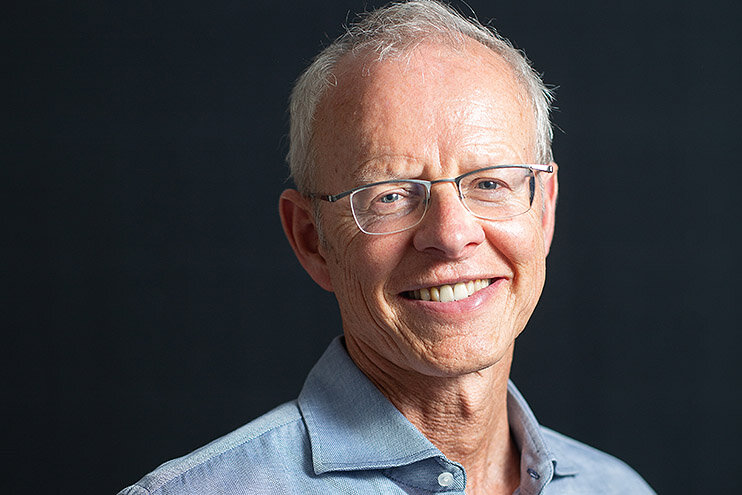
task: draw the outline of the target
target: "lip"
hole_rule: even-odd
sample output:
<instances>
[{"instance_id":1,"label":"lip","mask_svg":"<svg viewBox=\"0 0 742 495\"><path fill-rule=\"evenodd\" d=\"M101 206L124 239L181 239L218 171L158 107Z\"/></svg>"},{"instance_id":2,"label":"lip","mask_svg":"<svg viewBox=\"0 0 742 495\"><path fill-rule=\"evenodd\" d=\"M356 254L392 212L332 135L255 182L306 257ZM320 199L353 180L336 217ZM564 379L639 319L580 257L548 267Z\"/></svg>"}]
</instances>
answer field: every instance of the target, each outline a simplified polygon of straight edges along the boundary
<instances>
[{"instance_id":1,"label":"lip","mask_svg":"<svg viewBox=\"0 0 742 495\"><path fill-rule=\"evenodd\" d=\"M497 293L506 282L506 278L502 277L490 277L491 284L468 297L457 301L445 302L426 301L408 298L402 295L402 293L398 294L403 303L410 305L421 310L439 314L447 314L468 313L476 310L485 304L487 300ZM440 285L448 284L450 285L463 281L459 278L457 281L436 283ZM423 285L416 288L432 287L437 285Z\"/></svg>"}]
</instances>

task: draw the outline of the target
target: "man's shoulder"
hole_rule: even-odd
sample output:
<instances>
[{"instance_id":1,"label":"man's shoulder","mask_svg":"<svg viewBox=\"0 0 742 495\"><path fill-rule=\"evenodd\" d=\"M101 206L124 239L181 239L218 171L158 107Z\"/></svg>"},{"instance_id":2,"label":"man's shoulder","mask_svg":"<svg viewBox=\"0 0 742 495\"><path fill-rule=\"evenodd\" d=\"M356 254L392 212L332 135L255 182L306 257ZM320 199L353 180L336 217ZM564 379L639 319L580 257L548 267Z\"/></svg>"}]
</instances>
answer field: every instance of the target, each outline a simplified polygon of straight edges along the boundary
<instances>
[{"instance_id":1,"label":"man's shoulder","mask_svg":"<svg viewBox=\"0 0 742 495\"><path fill-rule=\"evenodd\" d=\"M576 476L568 476L573 482L600 493L614 493L651 494L655 493L642 477L625 462L609 454L548 428L542 426L541 430L548 446L555 452L557 461L556 470L560 471L560 458L566 461L566 471L570 473L575 472Z\"/></svg>"},{"instance_id":2,"label":"man's shoulder","mask_svg":"<svg viewBox=\"0 0 742 495\"><path fill-rule=\"evenodd\" d=\"M135 484L122 490L118 495L151 495L211 493L234 493L229 487L234 487L237 481L254 487L266 482L268 477L277 474L269 472L266 467L282 466L286 469L304 469L308 440L304 423L295 400L282 405L224 436L184 456L164 463Z\"/></svg>"}]
</instances>

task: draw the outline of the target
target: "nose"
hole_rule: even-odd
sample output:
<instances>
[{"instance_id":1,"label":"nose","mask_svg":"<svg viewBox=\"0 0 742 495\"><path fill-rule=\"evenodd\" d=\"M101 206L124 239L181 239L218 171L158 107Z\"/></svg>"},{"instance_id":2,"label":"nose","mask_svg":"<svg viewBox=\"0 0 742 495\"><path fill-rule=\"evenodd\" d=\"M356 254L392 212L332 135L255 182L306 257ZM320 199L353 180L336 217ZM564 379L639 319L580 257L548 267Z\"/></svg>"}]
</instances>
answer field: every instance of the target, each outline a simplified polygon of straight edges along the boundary
<instances>
[{"instance_id":1,"label":"nose","mask_svg":"<svg viewBox=\"0 0 742 495\"><path fill-rule=\"evenodd\" d=\"M467 210L459 198L457 187L453 182L443 182L435 185L431 188L430 205L421 223L416 227L413 240L414 247L419 251L429 253L444 259L454 260L464 258L470 254L486 237L480 221Z\"/></svg>"}]
</instances>

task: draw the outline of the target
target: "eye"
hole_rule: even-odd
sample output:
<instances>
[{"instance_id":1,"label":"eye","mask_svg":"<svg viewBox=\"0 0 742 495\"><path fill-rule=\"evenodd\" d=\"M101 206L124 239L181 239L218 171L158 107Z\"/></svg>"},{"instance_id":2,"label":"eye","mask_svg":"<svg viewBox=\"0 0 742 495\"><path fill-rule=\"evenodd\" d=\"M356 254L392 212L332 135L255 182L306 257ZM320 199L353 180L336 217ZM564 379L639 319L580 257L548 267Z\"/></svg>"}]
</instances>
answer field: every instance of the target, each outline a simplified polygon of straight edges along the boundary
<instances>
[{"instance_id":1,"label":"eye","mask_svg":"<svg viewBox=\"0 0 742 495\"><path fill-rule=\"evenodd\" d=\"M465 197L473 201L483 201L488 203L505 201L513 192L506 178L490 175L484 175L486 176L472 177L470 182L462 185L462 191Z\"/></svg>"},{"instance_id":2,"label":"eye","mask_svg":"<svg viewBox=\"0 0 742 495\"><path fill-rule=\"evenodd\" d=\"M403 183L382 183L384 184L373 185L360 191L353 197L353 205L356 212L364 212L375 215L396 215L405 214L416 209L424 198L424 188L419 191L420 187L415 184Z\"/></svg>"},{"instance_id":3,"label":"eye","mask_svg":"<svg viewBox=\"0 0 742 495\"><path fill-rule=\"evenodd\" d=\"M482 190L490 190L488 191L495 190L503 185L497 181L493 180L485 179L486 180L481 180L476 183L476 188Z\"/></svg>"},{"instance_id":4,"label":"eye","mask_svg":"<svg viewBox=\"0 0 742 495\"><path fill-rule=\"evenodd\" d=\"M399 193L395 192L391 192L384 195L379 198L379 201L383 203L387 203L387 204L395 202L401 199L401 195Z\"/></svg>"}]
</instances>

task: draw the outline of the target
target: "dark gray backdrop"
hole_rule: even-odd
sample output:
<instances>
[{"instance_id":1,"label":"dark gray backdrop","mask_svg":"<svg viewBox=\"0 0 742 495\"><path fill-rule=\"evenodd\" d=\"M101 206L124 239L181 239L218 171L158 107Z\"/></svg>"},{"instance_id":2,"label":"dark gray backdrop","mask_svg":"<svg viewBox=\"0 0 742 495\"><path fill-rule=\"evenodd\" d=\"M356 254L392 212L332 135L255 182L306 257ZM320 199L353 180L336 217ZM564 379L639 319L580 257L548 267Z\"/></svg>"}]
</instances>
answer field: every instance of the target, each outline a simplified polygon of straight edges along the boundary
<instances>
[{"instance_id":1,"label":"dark gray backdrop","mask_svg":"<svg viewBox=\"0 0 742 495\"><path fill-rule=\"evenodd\" d=\"M276 206L286 178L286 100L293 80L328 39L336 36L348 14L381 2L340 1L280 3L258 2L92 2L20 3L9 8L0 23L5 48L1 177L6 199L2 261L6 379L4 455L15 474L0 481L3 493L113 493L165 460L186 453L296 395L309 368L340 328L332 296L315 287L294 259L280 229ZM738 203L740 42L738 9L733 1L469 1L474 10L522 48L557 91L555 155L560 165L561 197L546 289L536 313L518 342L513 376L543 423L627 460L661 493L733 493L740 485L735 441L740 440L739 317Z\"/></svg>"}]
</instances>

